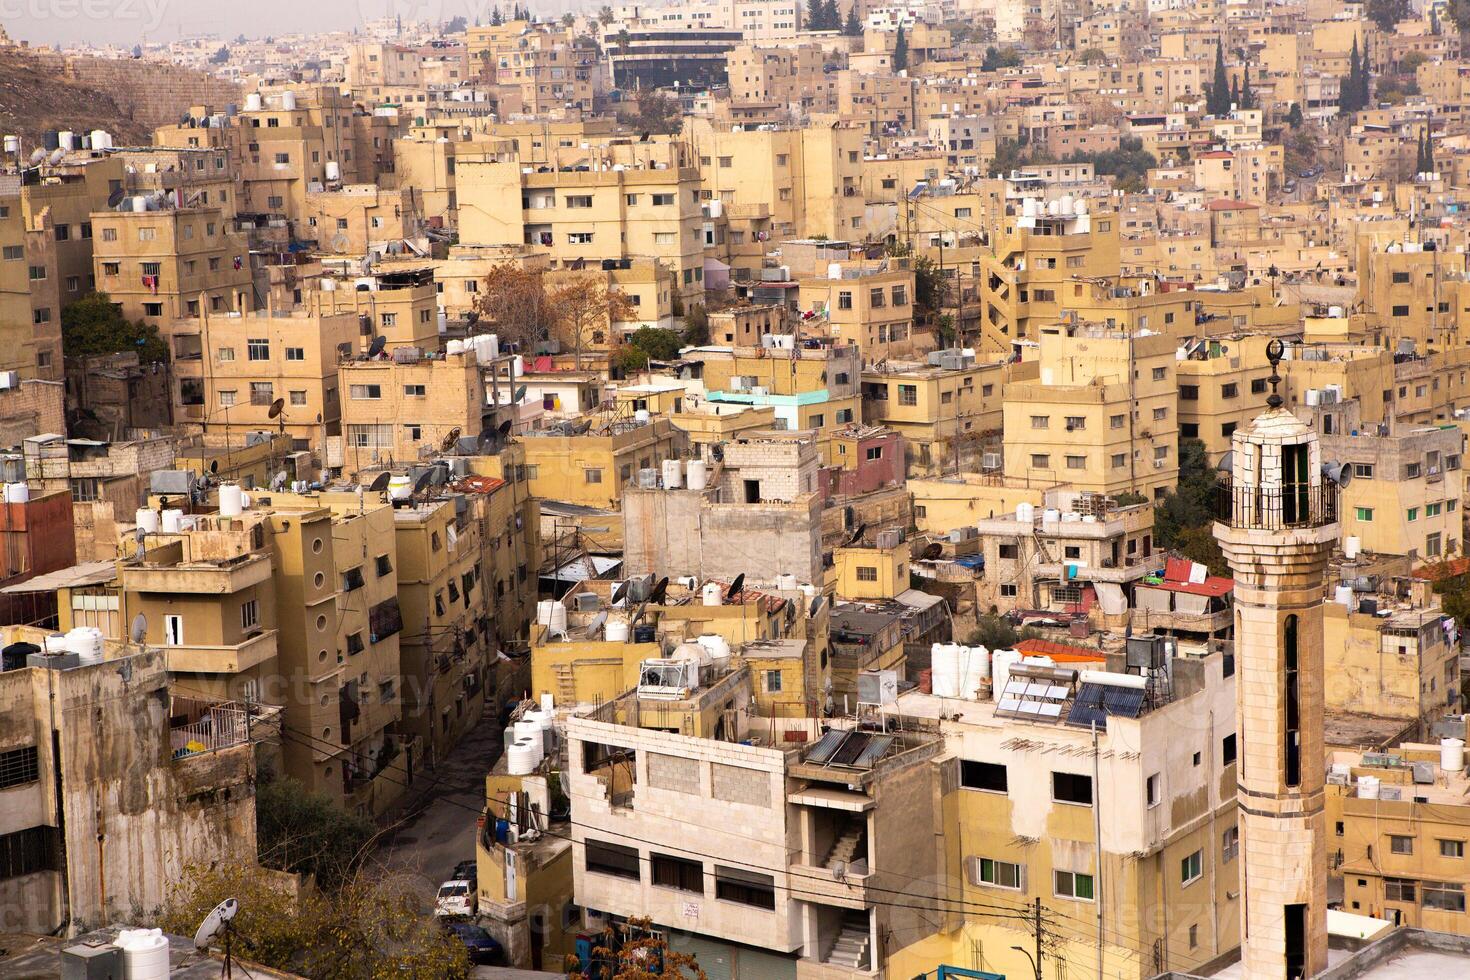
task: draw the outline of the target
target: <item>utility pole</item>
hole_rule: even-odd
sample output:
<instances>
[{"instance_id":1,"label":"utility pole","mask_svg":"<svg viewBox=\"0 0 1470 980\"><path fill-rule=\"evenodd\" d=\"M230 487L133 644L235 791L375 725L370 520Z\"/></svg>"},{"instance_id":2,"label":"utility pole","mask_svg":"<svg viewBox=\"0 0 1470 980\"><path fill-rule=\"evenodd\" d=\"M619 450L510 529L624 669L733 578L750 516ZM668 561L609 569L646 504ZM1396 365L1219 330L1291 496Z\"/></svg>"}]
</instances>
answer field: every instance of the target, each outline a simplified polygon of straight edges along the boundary
<instances>
[{"instance_id":1,"label":"utility pole","mask_svg":"<svg viewBox=\"0 0 1470 980\"><path fill-rule=\"evenodd\" d=\"M1034 929L1035 957L1035 980L1043 980L1043 969L1042 965L1043 953L1042 943L1041 900L1038 894L1034 901L1034 915L1033 919Z\"/></svg>"}]
</instances>

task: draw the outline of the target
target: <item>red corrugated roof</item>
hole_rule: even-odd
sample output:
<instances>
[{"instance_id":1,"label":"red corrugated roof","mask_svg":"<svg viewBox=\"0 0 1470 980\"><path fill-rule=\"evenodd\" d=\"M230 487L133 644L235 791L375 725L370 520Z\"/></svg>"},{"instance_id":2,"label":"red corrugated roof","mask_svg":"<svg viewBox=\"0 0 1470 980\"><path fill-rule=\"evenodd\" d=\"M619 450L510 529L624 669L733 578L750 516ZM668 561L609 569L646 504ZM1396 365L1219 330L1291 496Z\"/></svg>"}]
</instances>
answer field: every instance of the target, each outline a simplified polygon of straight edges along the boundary
<instances>
[{"instance_id":1,"label":"red corrugated roof","mask_svg":"<svg viewBox=\"0 0 1470 980\"><path fill-rule=\"evenodd\" d=\"M1188 581L1192 563L1189 559L1169 558L1166 563L1161 583L1156 584L1145 582L1138 583L1138 587L1149 588L1159 588L1164 590L1216 597L1224 596L1233 590L1233 579L1221 576L1207 575L1204 581L1199 583Z\"/></svg>"},{"instance_id":2,"label":"red corrugated roof","mask_svg":"<svg viewBox=\"0 0 1470 980\"><path fill-rule=\"evenodd\" d=\"M1470 571L1470 558L1457 558L1441 562L1421 565L1413 570L1412 575L1416 579L1436 581L1442 578L1454 577Z\"/></svg>"},{"instance_id":3,"label":"red corrugated roof","mask_svg":"<svg viewBox=\"0 0 1470 980\"><path fill-rule=\"evenodd\" d=\"M1020 641L1015 648L1023 654L1034 656L1047 656L1060 663L1081 662L1096 662L1105 661L1105 655L1100 651L1086 648L1067 645L1044 639L1031 638Z\"/></svg>"}]
</instances>

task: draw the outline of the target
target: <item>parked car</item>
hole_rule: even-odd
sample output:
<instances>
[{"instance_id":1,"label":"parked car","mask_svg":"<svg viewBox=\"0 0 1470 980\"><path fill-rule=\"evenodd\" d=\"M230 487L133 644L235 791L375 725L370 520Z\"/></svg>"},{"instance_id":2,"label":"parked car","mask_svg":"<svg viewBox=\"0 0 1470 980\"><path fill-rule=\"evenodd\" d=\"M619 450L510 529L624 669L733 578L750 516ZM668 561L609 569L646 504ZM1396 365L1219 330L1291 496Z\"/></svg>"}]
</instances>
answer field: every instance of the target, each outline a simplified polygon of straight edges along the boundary
<instances>
[{"instance_id":1,"label":"parked car","mask_svg":"<svg viewBox=\"0 0 1470 980\"><path fill-rule=\"evenodd\" d=\"M458 862L455 867L451 876L451 880L462 880L471 882L473 885L477 880L477 861L473 859Z\"/></svg>"},{"instance_id":2,"label":"parked car","mask_svg":"<svg viewBox=\"0 0 1470 980\"><path fill-rule=\"evenodd\" d=\"M441 917L467 917L474 914L476 902L476 889L471 881L463 879L451 879L442 883L436 895L435 915Z\"/></svg>"},{"instance_id":3,"label":"parked car","mask_svg":"<svg viewBox=\"0 0 1470 980\"><path fill-rule=\"evenodd\" d=\"M495 964L503 961L503 946L483 928L471 923L451 922L444 925L447 931L462 943L466 950L472 963L479 964Z\"/></svg>"}]
</instances>

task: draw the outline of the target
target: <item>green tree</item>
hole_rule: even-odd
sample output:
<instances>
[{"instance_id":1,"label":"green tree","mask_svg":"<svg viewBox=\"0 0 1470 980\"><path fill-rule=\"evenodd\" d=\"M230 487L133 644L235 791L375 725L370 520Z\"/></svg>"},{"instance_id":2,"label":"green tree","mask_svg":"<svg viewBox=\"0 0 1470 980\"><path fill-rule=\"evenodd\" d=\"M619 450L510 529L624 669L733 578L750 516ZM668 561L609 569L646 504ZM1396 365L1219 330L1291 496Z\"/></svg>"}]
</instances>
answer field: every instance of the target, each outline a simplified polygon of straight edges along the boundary
<instances>
[{"instance_id":1,"label":"green tree","mask_svg":"<svg viewBox=\"0 0 1470 980\"><path fill-rule=\"evenodd\" d=\"M348 878L376 829L371 821L347 811L325 794L310 791L294 779L281 777L259 785L256 798L258 851L261 865L296 874L311 874L322 888L332 889Z\"/></svg>"},{"instance_id":2,"label":"green tree","mask_svg":"<svg viewBox=\"0 0 1470 980\"><path fill-rule=\"evenodd\" d=\"M209 59L211 64L225 64L229 58L229 52L228 47L222 45Z\"/></svg>"},{"instance_id":3,"label":"green tree","mask_svg":"<svg viewBox=\"0 0 1470 980\"><path fill-rule=\"evenodd\" d=\"M443 27L444 34L455 34L464 33L468 27L466 17L462 15L458 15L446 22Z\"/></svg>"},{"instance_id":4,"label":"green tree","mask_svg":"<svg viewBox=\"0 0 1470 980\"><path fill-rule=\"evenodd\" d=\"M841 15L835 0L826 0L823 6L823 30L836 31L840 30L842 25Z\"/></svg>"},{"instance_id":5,"label":"green tree","mask_svg":"<svg viewBox=\"0 0 1470 980\"><path fill-rule=\"evenodd\" d=\"M1342 112L1350 114L1364 107L1367 101L1361 101L1363 68L1356 35L1351 46L1349 65L1349 73L1347 79L1340 84L1340 92L1339 107Z\"/></svg>"},{"instance_id":6,"label":"green tree","mask_svg":"<svg viewBox=\"0 0 1470 980\"><path fill-rule=\"evenodd\" d=\"M1154 530L1156 539L1162 547L1177 551L1184 556L1207 565L1213 574L1229 575L1230 571L1211 532L1215 489L1217 485L1216 471L1210 466L1204 443L1198 439L1182 438L1179 442L1179 477L1175 490L1168 493L1155 510Z\"/></svg>"},{"instance_id":7,"label":"green tree","mask_svg":"<svg viewBox=\"0 0 1470 980\"><path fill-rule=\"evenodd\" d=\"M826 29L822 26L824 21L824 5L823 0L807 0L806 9L806 26L808 30L816 31Z\"/></svg>"},{"instance_id":8,"label":"green tree","mask_svg":"<svg viewBox=\"0 0 1470 980\"><path fill-rule=\"evenodd\" d=\"M1019 640L1019 635L1008 619L997 615L983 615L977 617L976 628L966 640L965 645L972 646L984 646L990 649L1012 649Z\"/></svg>"},{"instance_id":9,"label":"green tree","mask_svg":"<svg viewBox=\"0 0 1470 980\"><path fill-rule=\"evenodd\" d=\"M863 33L862 26L858 18L856 0L849 7L846 19L843 25L842 33L846 36L851 37L860 37Z\"/></svg>"},{"instance_id":10,"label":"green tree","mask_svg":"<svg viewBox=\"0 0 1470 980\"><path fill-rule=\"evenodd\" d=\"M1108 55L1103 50L1096 48L1088 48L1079 55L1079 61L1084 64L1094 65L1097 64L1106 64L1109 59Z\"/></svg>"},{"instance_id":11,"label":"green tree","mask_svg":"<svg viewBox=\"0 0 1470 980\"><path fill-rule=\"evenodd\" d=\"M895 72L907 70L909 63L909 44L904 27L900 23L896 36L892 59L893 68Z\"/></svg>"},{"instance_id":12,"label":"green tree","mask_svg":"<svg viewBox=\"0 0 1470 980\"><path fill-rule=\"evenodd\" d=\"M995 154L992 159L990 168L991 172L1004 177L1013 170L1029 165L1030 156L1019 142L1007 138L1003 138L997 141Z\"/></svg>"},{"instance_id":13,"label":"green tree","mask_svg":"<svg viewBox=\"0 0 1470 980\"><path fill-rule=\"evenodd\" d=\"M683 345L680 335L672 329L643 327L634 332L627 340L627 344L645 352L650 359L664 361L676 359Z\"/></svg>"},{"instance_id":14,"label":"green tree","mask_svg":"<svg viewBox=\"0 0 1470 980\"><path fill-rule=\"evenodd\" d=\"M1121 139L1117 149L1096 153L1080 153L1069 156L1065 162L1092 163L1096 174L1114 176L1116 186L1124 190L1135 192L1141 190L1146 184L1148 170L1158 166L1158 160L1143 148L1142 142L1139 138L1130 137Z\"/></svg>"},{"instance_id":15,"label":"green tree","mask_svg":"<svg viewBox=\"0 0 1470 980\"><path fill-rule=\"evenodd\" d=\"M1368 17L1383 30L1387 32L1392 32L1397 23L1410 18L1411 14L1408 0L1367 0L1366 9Z\"/></svg>"},{"instance_id":16,"label":"green tree","mask_svg":"<svg viewBox=\"0 0 1470 980\"><path fill-rule=\"evenodd\" d=\"M632 128L660 135L676 135L682 130L683 112L678 99L664 90L646 90L639 93L635 104L623 103L618 115L619 121ZM620 33L620 44L625 44L623 37L628 32L624 31Z\"/></svg>"},{"instance_id":17,"label":"green tree","mask_svg":"<svg viewBox=\"0 0 1470 980\"><path fill-rule=\"evenodd\" d=\"M1252 109L1256 108L1256 99L1250 83L1249 67L1247 64L1243 69L1242 81L1239 98L1239 107L1242 109Z\"/></svg>"},{"instance_id":18,"label":"green tree","mask_svg":"<svg viewBox=\"0 0 1470 980\"><path fill-rule=\"evenodd\" d=\"M687 346L701 346L709 343L709 316L706 307L702 304L695 304L689 310L684 317L683 341Z\"/></svg>"},{"instance_id":19,"label":"green tree","mask_svg":"<svg viewBox=\"0 0 1470 980\"><path fill-rule=\"evenodd\" d=\"M491 18L491 26L501 26L504 22L499 5L493 8Z\"/></svg>"},{"instance_id":20,"label":"green tree","mask_svg":"<svg viewBox=\"0 0 1470 980\"><path fill-rule=\"evenodd\" d=\"M1230 83L1223 55L1223 44L1217 44L1213 81L1207 88L1206 110L1208 114L1219 117L1228 115L1230 107Z\"/></svg>"},{"instance_id":21,"label":"green tree","mask_svg":"<svg viewBox=\"0 0 1470 980\"><path fill-rule=\"evenodd\" d=\"M1301 107L1299 103L1293 102L1290 107L1286 119L1288 126L1293 129L1297 129L1304 123L1304 116Z\"/></svg>"},{"instance_id":22,"label":"green tree","mask_svg":"<svg viewBox=\"0 0 1470 980\"><path fill-rule=\"evenodd\" d=\"M136 351L141 363L160 363L168 360L168 349L156 328L145 323L128 321L106 293L96 292L63 307L61 315L63 352L65 358Z\"/></svg>"},{"instance_id":23,"label":"green tree","mask_svg":"<svg viewBox=\"0 0 1470 980\"><path fill-rule=\"evenodd\" d=\"M614 21L615 17L613 10L610 6L605 5L600 8L597 16L598 22L604 26L610 25Z\"/></svg>"},{"instance_id":24,"label":"green tree","mask_svg":"<svg viewBox=\"0 0 1470 980\"><path fill-rule=\"evenodd\" d=\"M1011 47L1000 49L994 46L989 46L986 50L982 63L982 70L987 72L1000 70L1006 68L1019 66L1022 62L1022 56L1015 48Z\"/></svg>"}]
</instances>

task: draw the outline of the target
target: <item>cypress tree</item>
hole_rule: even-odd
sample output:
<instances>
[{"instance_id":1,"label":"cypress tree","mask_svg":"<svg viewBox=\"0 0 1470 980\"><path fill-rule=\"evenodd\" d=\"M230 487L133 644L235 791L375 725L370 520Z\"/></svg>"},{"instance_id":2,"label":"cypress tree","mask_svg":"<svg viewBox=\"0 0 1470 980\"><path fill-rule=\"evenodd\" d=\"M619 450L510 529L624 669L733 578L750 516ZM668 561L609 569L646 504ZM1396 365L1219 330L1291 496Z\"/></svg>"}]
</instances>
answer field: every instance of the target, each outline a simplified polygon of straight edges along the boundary
<instances>
[{"instance_id":1,"label":"cypress tree","mask_svg":"<svg viewBox=\"0 0 1470 980\"><path fill-rule=\"evenodd\" d=\"M808 0L806 7L806 26L808 30L823 30L822 24L824 13L824 7L823 0Z\"/></svg>"},{"instance_id":2,"label":"cypress tree","mask_svg":"<svg viewBox=\"0 0 1470 980\"><path fill-rule=\"evenodd\" d=\"M1351 49L1349 65L1349 73L1343 90L1340 94L1340 109L1346 113L1356 112L1363 105L1358 101L1362 87L1361 83L1362 65L1357 40L1355 36Z\"/></svg>"},{"instance_id":3,"label":"cypress tree","mask_svg":"<svg viewBox=\"0 0 1470 980\"><path fill-rule=\"evenodd\" d=\"M1208 113L1215 116L1223 116L1229 113L1230 87L1223 56L1223 44L1217 44L1213 83L1210 88L1206 108Z\"/></svg>"},{"instance_id":4,"label":"cypress tree","mask_svg":"<svg viewBox=\"0 0 1470 980\"><path fill-rule=\"evenodd\" d=\"M1417 141L1415 169L1415 174L1425 172L1425 139L1422 129Z\"/></svg>"},{"instance_id":5,"label":"cypress tree","mask_svg":"<svg viewBox=\"0 0 1470 980\"><path fill-rule=\"evenodd\" d=\"M1243 73L1243 79L1240 94L1239 107L1242 109L1252 109L1256 107L1255 102L1255 97L1250 85L1249 68L1246 64Z\"/></svg>"},{"instance_id":6,"label":"cypress tree","mask_svg":"<svg viewBox=\"0 0 1470 980\"><path fill-rule=\"evenodd\" d=\"M823 29L836 31L841 29L841 16L837 6L836 0L826 0L823 10Z\"/></svg>"},{"instance_id":7,"label":"cypress tree","mask_svg":"<svg viewBox=\"0 0 1470 980\"><path fill-rule=\"evenodd\" d=\"M1424 172L1433 173L1437 171L1436 161L1434 157L1434 149L1431 135L1426 127L1424 138Z\"/></svg>"},{"instance_id":8,"label":"cypress tree","mask_svg":"<svg viewBox=\"0 0 1470 980\"><path fill-rule=\"evenodd\" d=\"M898 29L893 55L893 68L895 72L907 69L909 58L909 48L905 30L901 23Z\"/></svg>"},{"instance_id":9,"label":"cypress tree","mask_svg":"<svg viewBox=\"0 0 1470 980\"><path fill-rule=\"evenodd\" d=\"M852 37L857 37L862 35L863 31L857 15L856 0L853 0L853 4L849 7L846 21L843 27L843 34Z\"/></svg>"}]
</instances>

